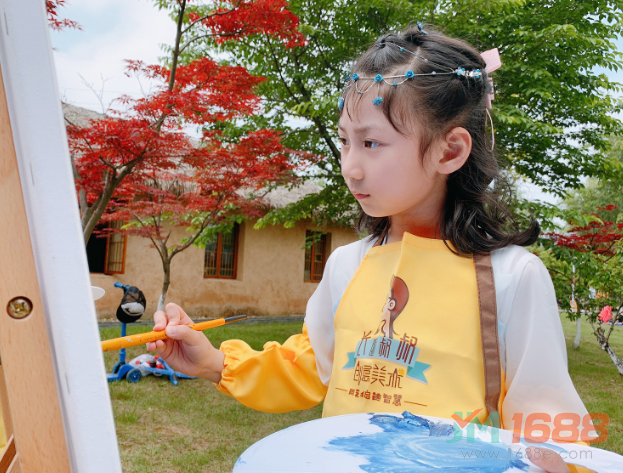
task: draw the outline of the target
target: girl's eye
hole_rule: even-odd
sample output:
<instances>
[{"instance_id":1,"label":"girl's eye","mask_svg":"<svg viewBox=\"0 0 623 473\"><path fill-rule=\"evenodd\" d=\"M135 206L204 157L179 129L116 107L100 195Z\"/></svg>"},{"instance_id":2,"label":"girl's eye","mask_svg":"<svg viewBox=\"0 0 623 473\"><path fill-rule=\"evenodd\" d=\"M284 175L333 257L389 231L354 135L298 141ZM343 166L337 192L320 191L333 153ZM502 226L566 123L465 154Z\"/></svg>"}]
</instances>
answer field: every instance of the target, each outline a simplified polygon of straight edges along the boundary
<instances>
[{"instance_id":1,"label":"girl's eye","mask_svg":"<svg viewBox=\"0 0 623 473\"><path fill-rule=\"evenodd\" d=\"M364 142L364 146L367 148L374 148L378 146L380 144L377 142L367 140L365 141Z\"/></svg>"},{"instance_id":2,"label":"girl's eye","mask_svg":"<svg viewBox=\"0 0 623 473\"><path fill-rule=\"evenodd\" d=\"M348 140L344 138L340 137L339 136L339 140L343 147L344 146L348 146L349 144Z\"/></svg>"}]
</instances>

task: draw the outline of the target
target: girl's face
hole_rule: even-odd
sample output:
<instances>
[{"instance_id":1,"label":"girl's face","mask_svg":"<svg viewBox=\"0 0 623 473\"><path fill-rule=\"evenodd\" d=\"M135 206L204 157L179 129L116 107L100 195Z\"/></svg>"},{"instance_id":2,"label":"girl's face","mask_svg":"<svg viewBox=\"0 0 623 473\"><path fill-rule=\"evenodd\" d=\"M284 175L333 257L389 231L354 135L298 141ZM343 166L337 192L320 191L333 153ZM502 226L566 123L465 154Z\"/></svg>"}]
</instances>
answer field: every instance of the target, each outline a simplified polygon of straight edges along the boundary
<instances>
[{"instance_id":1,"label":"girl's face","mask_svg":"<svg viewBox=\"0 0 623 473\"><path fill-rule=\"evenodd\" d=\"M444 155L444 147L434 143L426 159L422 159L420 155L419 139L414 136L405 136L398 132L386 118L381 108L373 104L367 96L362 99L358 113L351 118L345 110L337 126L341 144L342 173L350 190L361 205L366 214L373 217L392 216L392 228L398 221L405 220L405 224L419 226L436 228L445 199L447 172L440 164Z\"/></svg>"}]
</instances>

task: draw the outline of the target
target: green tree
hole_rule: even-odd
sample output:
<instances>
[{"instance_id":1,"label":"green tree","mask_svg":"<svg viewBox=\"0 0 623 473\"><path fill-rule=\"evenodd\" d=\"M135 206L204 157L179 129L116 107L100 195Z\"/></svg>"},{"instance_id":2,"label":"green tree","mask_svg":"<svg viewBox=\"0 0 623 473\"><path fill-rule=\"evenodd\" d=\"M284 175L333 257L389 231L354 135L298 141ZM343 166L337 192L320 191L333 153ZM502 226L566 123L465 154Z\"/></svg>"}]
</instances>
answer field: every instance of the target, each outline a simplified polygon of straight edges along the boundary
<instances>
[{"instance_id":1,"label":"green tree","mask_svg":"<svg viewBox=\"0 0 623 473\"><path fill-rule=\"evenodd\" d=\"M610 342L610 337L616 322L623 321L623 223L616 224L606 219L601 219L595 215L585 214L578 214L568 219L568 225L564 232L554 232L546 233L540 242L539 255L549 271L553 281L559 303L566 306L572 298L577 304L577 311L568 310L569 320L578 320L583 316L589 323L602 350L607 352L620 374L623 376L623 359L619 358ZM599 316L604 306L609 306L612 312L610 320L604 320ZM613 210L601 209L605 215Z\"/></svg>"},{"instance_id":2,"label":"green tree","mask_svg":"<svg viewBox=\"0 0 623 473\"><path fill-rule=\"evenodd\" d=\"M503 67L495 73L496 95L492 111L499 153L504 165L548 191L562 196L567 188L581 186L581 176L608 176L616 166L606 153L608 146L607 135L620 133L623 125L611 115L621 108L612 95L621 89L605 75L595 72L596 67L620 70L621 56L613 42L622 31L622 0L465 0L459 1L433 0L337 0L293 0L289 6L301 21L300 31L307 37L307 45L289 49L265 33L234 42L206 40L185 51L187 58L218 52L233 62L244 65L254 74L268 78L258 89L264 100L264 113L239 128L227 130L233 136L245 128L270 127L283 131L287 147L312 152L325 157L309 176L322 184L322 191L288 207L270 212L262 222L291 224L301 218L313 217L320 223L329 220L350 224L356 202L348 192L339 171L340 154L336 134L337 115L336 100L352 61L382 33L400 29L418 19L433 25L450 35L466 39L482 51L495 47L500 49Z\"/></svg>"},{"instance_id":3,"label":"green tree","mask_svg":"<svg viewBox=\"0 0 623 473\"><path fill-rule=\"evenodd\" d=\"M623 210L623 194L620 189L623 189L623 172L610 176L599 179L593 178L589 179L585 186L571 191L564 201L564 206L569 210L577 213L579 212L590 213L594 212L602 218L608 218L618 222L623 218L621 214ZM611 148L608 154L611 159L615 160L623 166L623 137L618 136L610 138ZM597 210L598 207L606 207L613 204L619 208L610 212Z\"/></svg>"}]
</instances>

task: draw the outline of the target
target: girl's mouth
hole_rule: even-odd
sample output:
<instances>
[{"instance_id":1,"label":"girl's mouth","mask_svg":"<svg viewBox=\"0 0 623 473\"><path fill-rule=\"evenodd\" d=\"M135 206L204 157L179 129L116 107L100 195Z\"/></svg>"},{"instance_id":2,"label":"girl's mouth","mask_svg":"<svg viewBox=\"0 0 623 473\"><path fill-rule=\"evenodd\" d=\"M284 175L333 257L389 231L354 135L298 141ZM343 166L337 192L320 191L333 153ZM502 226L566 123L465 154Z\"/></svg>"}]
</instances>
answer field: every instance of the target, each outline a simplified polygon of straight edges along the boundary
<instances>
[{"instance_id":1,"label":"girl's mouth","mask_svg":"<svg viewBox=\"0 0 623 473\"><path fill-rule=\"evenodd\" d=\"M361 200L366 198L370 196L369 194L365 194L353 192L354 197L358 200Z\"/></svg>"}]
</instances>

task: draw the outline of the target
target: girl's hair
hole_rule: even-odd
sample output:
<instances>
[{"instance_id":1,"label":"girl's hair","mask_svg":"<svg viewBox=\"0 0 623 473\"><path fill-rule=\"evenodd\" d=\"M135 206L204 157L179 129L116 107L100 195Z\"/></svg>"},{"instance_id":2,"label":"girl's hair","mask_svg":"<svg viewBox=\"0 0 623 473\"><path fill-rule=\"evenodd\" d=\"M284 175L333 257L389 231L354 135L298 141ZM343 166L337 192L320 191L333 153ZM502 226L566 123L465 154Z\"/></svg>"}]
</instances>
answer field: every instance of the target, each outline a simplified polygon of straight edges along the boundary
<instances>
[{"instance_id":1,"label":"girl's hair","mask_svg":"<svg viewBox=\"0 0 623 473\"><path fill-rule=\"evenodd\" d=\"M535 242L541 229L532 216L528 230L520 231L517 222L507 205L511 198L510 188L500 174L497 160L488 142L486 96L491 92L485 69L486 65L479 52L468 44L426 27L426 32L420 26L410 26L400 33L383 35L355 63L352 73L364 77L403 75L410 70L417 74L437 74L414 77L396 86L382 85L369 81L347 87L343 93L344 104L340 114L345 112L350 116L357 113L361 100L371 100L378 95L383 99L379 105L394 128L404 135L412 134L416 126L420 131L421 154L423 158L435 140L444 137L453 127L464 127L472 136L472 150L465 164L447 178L447 194L439 229L444 242L450 242L458 254L467 255L488 252L514 244L527 247ZM356 228L361 232L366 231L374 237L384 238L390 228L390 217L369 217L362 209ZM482 75L479 79L455 74L438 74L459 68L469 71L480 69ZM400 50L404 48L415 55Z\"/></svg>"}]
</instances>

